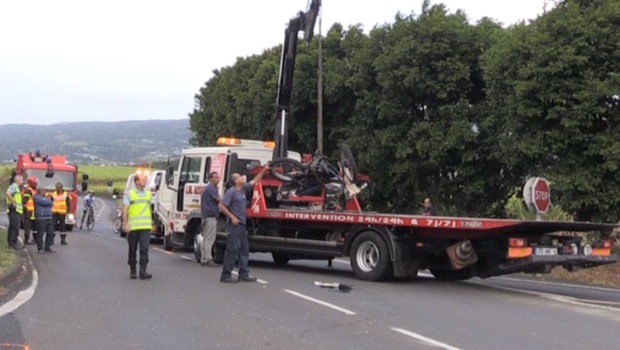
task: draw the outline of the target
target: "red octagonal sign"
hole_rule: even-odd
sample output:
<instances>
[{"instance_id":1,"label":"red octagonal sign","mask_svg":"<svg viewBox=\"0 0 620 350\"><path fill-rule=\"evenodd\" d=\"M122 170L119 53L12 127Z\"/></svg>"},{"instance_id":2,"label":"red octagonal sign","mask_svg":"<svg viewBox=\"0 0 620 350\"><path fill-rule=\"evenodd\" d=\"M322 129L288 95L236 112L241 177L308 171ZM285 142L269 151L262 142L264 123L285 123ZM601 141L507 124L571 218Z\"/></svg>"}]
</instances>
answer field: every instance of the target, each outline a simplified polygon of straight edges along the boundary
<instances>
[{"instance_id":1,"label":"red octagonal sign","mask_svg":"<svg viewBox=\"0 0 620 350\"><path fill-rule=\"evenodd\" d=\"M546 213L550 205L550 189L547 181L543 178L537 178L534 183L532 192L533 200L536 210L540 213Z\"/></svg>"}]
</instances>

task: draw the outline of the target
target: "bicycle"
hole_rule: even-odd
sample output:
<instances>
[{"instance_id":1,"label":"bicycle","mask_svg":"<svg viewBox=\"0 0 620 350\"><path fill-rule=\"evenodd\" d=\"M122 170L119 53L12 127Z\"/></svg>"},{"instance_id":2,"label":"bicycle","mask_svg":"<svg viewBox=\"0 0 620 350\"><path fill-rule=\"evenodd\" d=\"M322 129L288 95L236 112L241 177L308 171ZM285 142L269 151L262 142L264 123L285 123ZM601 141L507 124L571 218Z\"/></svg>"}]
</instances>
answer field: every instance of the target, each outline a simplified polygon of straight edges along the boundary
<instances>
[{"instance_id":1,"label":"bicycle","mask_svg":"<svg viewBox=\"0 0 620 350\"><path fill-rule=\"evenodd\" d=\"M113 222L113 229L114 233L118 234L121 232L122 228L122 214L120 209L116 209L116 216Z\"/></svg>"},{"instance_id":2,"label":"bicycle","mask_svg":"<svg viewBox=\"0 0 620 350\"><path fill-rule=\"evenodd\" d=\"M87 210L87 216L86 221L87 219L86 225L87 223L87 229L90 231L94 228L95 222L94 212L92 207L89 207Z\"/></svg>"}]
</instances>

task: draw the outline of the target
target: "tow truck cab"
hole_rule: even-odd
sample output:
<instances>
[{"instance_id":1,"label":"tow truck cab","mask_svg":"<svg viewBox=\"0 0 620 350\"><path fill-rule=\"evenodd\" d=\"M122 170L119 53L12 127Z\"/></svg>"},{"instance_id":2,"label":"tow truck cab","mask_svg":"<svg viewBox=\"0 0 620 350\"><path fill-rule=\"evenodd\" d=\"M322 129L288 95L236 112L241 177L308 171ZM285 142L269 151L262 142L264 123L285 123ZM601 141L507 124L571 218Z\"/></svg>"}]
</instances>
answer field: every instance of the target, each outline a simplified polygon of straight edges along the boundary
<instances>
[{"instance_id":1,"label":"tow truck cab","mask_svg":"<svg viewBox=\"0 0 620 350\"><path fill-rule=\"evenodd\" d=\"M155 212L161 222L161 226L164 231L164 248L171 251L175 246L193 248L195 235L201 231L201 195L203 190L209 183L209 174L216 171L220 176L221 181L218 185L218 193L223 197L224 193L229 186L228 180L231 174L238 173L251 180L250 170L257 166L263 165L272 159L274 143L267 141L259 141L234 138L219 138L215 147L192 148L184 150L177 169L168 168L163 182L160 186ZM301 161L301 155L296 152L289 152L289 158Z\"/></svg>"}]
</instances>

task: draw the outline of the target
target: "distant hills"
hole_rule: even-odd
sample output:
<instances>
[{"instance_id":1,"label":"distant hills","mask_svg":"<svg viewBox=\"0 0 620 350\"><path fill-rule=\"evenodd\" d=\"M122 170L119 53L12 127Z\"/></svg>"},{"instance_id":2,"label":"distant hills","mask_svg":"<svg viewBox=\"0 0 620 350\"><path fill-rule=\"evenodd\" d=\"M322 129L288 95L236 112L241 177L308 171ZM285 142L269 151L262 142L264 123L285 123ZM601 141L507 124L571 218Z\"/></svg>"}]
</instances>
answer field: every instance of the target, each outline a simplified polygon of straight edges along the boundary
<instances>
[{"instance_id":1,"label":"distant hills","mask_svg":"<svg viewBox=\"0 0 620 350\"><path fill-rule=\"evenodd\" d=\"M164 160L169 156L178 156L183 148L188 146L191 135L189 128L189 118L179 120L156 120L112 122L85 122L63 123L46 126L42 125L12 124L0 125L0 162L10 162L19 153L28 153L37 148L43 153L66 155L70 162L81 164L105 164L120 165L125 164L132 165L137 162Z\"/></svg>"}]
</instances>

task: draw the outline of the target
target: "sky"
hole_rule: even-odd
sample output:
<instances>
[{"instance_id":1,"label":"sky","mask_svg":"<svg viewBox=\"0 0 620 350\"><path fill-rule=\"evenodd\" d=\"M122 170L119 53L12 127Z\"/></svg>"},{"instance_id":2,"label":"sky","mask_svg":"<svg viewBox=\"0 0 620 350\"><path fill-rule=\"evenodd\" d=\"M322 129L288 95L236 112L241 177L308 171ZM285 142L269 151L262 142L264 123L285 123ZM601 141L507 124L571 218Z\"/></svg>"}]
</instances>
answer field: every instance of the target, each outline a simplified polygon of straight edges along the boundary
<instances>
[{"instance_id":1,"label":"sky","mask_svg":"<svg viewBox=\"0 0 620 350\"><path fill-rule=\"evenodd\" d=\"M234 64L236 57L253 55L283 42L285 24L299 11L306 9L307 0L165 0L105 0L22 0L18 1L0 1L0 125L11 123L44 124L85 121L107 121L187 118L194 105L194 94L211 76L214 69ZM365 6L354 0L323 0L322 27L323 34L336 21L346 26L361 23L367 31L376 25L392 22L397 11L406 14L421 12L422 0L393 0L367 1ZM432 0L432 4L443 3L452 11L463 9L473 23L485 15L508 25L524 19L534 18L542 12L544 0L509 1L505 0Z\"/></svg>"}]
</instances>

